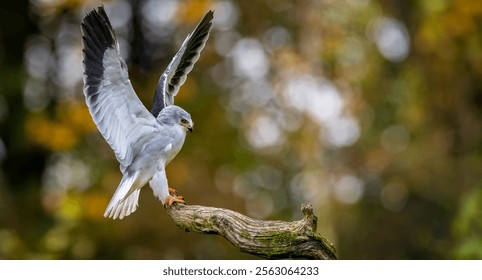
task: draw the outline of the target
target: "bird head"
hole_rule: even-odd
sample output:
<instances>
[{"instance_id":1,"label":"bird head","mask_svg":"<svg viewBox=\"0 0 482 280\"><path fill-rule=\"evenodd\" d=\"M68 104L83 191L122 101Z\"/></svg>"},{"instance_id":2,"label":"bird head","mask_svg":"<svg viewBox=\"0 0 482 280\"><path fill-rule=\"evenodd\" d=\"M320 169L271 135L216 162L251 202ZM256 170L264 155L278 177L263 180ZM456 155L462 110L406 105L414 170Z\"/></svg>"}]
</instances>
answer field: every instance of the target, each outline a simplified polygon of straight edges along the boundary
<instances>
[{"instance_id":1,"label":"bird head","mask_svg":"<svg viewBox=\"0 0 482 280\"><path fill-rule=\"evenodd\" d=\"M179 125L183 127L190 132L194 131L193 130L193 126L194 124L191 118L190 114L180 107L175 105L171 105L166 107L160 112L159 118L160 122L169 125Z\"/></svg>"}]
</instances>

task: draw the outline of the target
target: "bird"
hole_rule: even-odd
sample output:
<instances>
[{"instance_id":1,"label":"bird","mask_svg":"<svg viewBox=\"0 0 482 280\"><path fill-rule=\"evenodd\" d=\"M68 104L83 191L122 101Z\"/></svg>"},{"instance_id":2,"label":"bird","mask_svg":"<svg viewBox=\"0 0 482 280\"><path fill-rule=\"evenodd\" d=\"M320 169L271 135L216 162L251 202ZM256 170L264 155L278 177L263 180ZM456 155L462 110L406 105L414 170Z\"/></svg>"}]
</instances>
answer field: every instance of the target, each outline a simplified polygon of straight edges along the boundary
<instances>
[{"instance_id":1,"label":"bird","mask_svg":"<svg viewBox=\"0 0 482 280\"><path fill-rule=\"evenodd\" d=\"M86 14L81 23L83 54L83 91L90 114L99 131L113 150L123 176L104 213L105 218L122 219L135 211L138 206L139 194L142 187L149 183L154 195L166 206L176 203L185 203L183 197L178 195L176 190L169 188L165 168L175 157L182 148L188 131L192 133L194 124L189 113L182 108L174 104L174 98L200 56L211 31L214 12L209 10L195 28L187 37L161 76L155 90L151 112L143 105L134 90L129 79L127 65L121 56L117 37L103 6L100 6Z\"/></svg>"}]
</instances>

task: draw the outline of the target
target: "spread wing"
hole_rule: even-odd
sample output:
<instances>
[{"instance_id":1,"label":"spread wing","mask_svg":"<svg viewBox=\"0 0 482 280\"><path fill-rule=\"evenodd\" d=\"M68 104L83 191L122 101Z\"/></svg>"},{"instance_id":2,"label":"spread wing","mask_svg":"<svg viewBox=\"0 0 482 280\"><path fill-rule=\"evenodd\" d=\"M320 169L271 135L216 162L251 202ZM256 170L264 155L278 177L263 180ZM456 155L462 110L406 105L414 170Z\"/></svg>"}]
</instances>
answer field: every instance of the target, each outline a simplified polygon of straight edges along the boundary
<instances>
[{"instance_id":1,"label":"spread wing","mask_svg":"<svg viewBox=\"0 0 482 280\"><path fill-rule=\"evenodd\" d=\"M120 56L117 38L103 7L99 8L88 13L81 24L83 48L84 84L84 93L89 110L98 129L114 151L117 159L121 164L123 170L132 163L134 150L139 149L139 145L147 139L156 129L156 120L143 105L133 89L128 76L126 64Z\"/></svg>"},{"instance_id":2,"label":"spread wing","mask_svg":"<svg viewBox=\"0 0 482 280\"><path fill-rule=\"evenodd\" d=\"M213 11L209 11L200 22L194 30L187 37L179 50L164 72L161 76L156 89L153 102L153 106L151 112L154 117L157 117L159 113L164 107L174 104L174 96L178 93L179 87L183 85L188 75L191 71L196 61L198 60L208 38L212 25Z\"/></svg>"}]
</instances>

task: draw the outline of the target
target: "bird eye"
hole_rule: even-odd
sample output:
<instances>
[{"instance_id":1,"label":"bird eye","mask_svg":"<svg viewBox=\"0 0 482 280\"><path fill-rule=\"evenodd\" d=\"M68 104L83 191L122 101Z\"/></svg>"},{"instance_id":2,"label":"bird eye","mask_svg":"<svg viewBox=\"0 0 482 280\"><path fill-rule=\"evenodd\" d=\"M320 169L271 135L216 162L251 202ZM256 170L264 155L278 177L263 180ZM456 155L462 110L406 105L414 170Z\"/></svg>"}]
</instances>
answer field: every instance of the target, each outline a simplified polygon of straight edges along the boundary
<instances>
[{"instance_id":1,"label":"bird eye","mask_svg":"<svg viewBox=\"0 0 482 280\"><path fill-rule=\"evenodd\" d=\"M186 119L182 118L181 121L181 123L185 123L184 124L188 122Z\"/></svg>"}]
</instances>

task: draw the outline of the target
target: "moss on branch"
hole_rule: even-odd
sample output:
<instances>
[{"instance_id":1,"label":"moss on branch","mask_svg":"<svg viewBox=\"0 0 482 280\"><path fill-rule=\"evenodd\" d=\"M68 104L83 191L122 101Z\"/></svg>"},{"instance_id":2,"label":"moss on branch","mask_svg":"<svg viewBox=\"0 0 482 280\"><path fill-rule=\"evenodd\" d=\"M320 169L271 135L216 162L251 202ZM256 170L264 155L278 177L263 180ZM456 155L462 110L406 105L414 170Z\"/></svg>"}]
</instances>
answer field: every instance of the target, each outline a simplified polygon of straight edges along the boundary
<instances>
[{"instance_id":1,"label":"moss on branch","mask_svg":"<svg viewBox=\"0 0 482 280\"><path fill-rule=\"evenodd\" d=\"M313 213L313 207L309 204L303 204L301 209L304 215L303 219L291 222L277 221L266 221L254 219L228 209L191 205L176 204L166 208L168 214L177 225L187 231L206 234L215 234L223 236L241 251L269 259L294 258L321 259L331 260L336 259L336 250L332 243L316 232L317 224L317 218Z\"/></svg>"}]
</instances>

